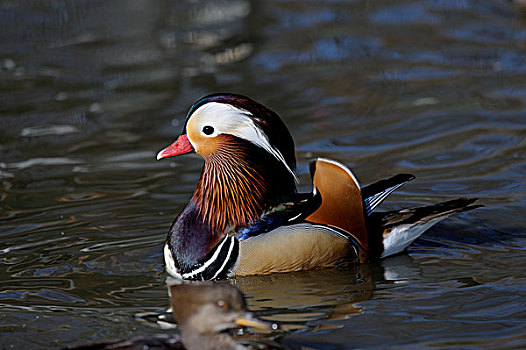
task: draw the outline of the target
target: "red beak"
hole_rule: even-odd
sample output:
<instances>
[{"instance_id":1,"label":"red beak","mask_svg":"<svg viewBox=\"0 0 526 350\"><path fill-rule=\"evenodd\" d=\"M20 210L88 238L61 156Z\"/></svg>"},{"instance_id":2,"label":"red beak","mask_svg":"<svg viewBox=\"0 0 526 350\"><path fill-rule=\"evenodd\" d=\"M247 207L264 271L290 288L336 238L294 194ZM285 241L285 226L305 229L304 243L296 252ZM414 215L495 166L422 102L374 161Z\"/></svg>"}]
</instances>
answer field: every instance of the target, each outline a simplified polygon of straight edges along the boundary
<instances>
[{"instance_id":1,"label":"red beak","mask_svg":"<svg viewBox=\"0 0 526 350\"><path fill-rule=\"evenodd\" d=\"M164 158L171 157L179 155L188 153L194 151L194 149L188 138L186 134L181 134L178 138L174 143L162 150L157 154L157 161Z\"/></svg>"}]
</instances>

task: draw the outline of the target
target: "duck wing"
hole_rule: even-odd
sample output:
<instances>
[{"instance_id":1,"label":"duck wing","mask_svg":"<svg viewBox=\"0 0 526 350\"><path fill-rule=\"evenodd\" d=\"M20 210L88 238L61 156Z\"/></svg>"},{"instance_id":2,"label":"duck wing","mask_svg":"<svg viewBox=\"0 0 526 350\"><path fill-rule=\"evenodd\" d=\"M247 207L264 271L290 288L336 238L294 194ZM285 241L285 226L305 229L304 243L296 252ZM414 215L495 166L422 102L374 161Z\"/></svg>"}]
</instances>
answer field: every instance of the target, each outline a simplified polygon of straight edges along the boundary
<instances>
[{"instance_id":1,"label":"duck wing","mask_svg":"<svg viewBox=\"0 0 526 350\"><path fill-rule=\"evenodd\" d=\"M306 193L296 194L292 200L281 204L273 208L261 216L259 220L244 227L235 228L235 236L239 239L244 239L256 236L260 234L268 232L282 226L291 225L302 221L319 207L321 203L321 197L319 193L315 192L311 193Z\"/></svg>"},{"instance_id":2,"label":"duck wing","mask_svg":"<svg viewBox=\"0 0 526 350\"><path fill-rule=\"evenodd\" d=\"M378 207L388 195L415 177L410 174L398 174L388 179L382 180L364 187L360 190L358 182L352 172L342 164L321 158L311 164L311 169L314 186L313 193L298 193L289 201L281 204L266 212L259 220L244 227L235 228L235 236L239 239L244 239L268 232L281 226L290 225L301 222L318 209L322 203L322 197L319 191L323 191L326 197L342 196L342 194L347 194L349 198L354 198L358 202L363 197L363 205L368 216ZM319 223L326 223L344 230L349 223L348 216L353 211L338 210L333 210L331 203L341 204L341 200L337 199L326 198L324 208L316 216L310 217L308 221ZM329 218L326 213L337 214ZM362 225L358 223L349 226L355 227ZM359 205L355 205L360 210ZM333 181L337 182L327 184Z\"/></svg>"},{"instance_id":3,"label":"duck wing","mask_svg":"<svg viewBox=\"0 0 526 350\"><path fill-rule=\"evenodd\" d=\"M316 161L312 162L310 168L314 191L319 192L321 196L321 204L314 212L305 219L308 222L325 225L336 228L343 231L350 237L352 241L358 242L360 247L360 260L366 261L369 248L369 243L364 213L364 206L359 182L351 171L341 163L331 160L322 158L318 158Z\"/></svg>"}]
</instances>

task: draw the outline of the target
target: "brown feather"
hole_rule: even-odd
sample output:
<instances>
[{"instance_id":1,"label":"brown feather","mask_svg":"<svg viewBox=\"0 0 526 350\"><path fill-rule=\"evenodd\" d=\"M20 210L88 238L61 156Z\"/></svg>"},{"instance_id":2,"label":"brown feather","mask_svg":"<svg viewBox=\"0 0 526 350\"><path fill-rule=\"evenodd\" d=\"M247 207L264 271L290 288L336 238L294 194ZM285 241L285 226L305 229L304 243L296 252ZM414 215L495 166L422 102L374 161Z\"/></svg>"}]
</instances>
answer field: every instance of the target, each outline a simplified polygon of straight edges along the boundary
<instances>
[{"instance_id":1,"label":"brown feather","mask_svg":"<svg viewBox=\"0 0 526 350\"><path fill-rule=\"evenodd\" d=\"M306 218L308 221L337 227L345 231L359 242L364 250L360 252L362 260L366 258L366 253L369 248L368 243L368 236L365 221L363 206L363 202L359 185L348 171L336 162L319 159L311 166L311 174L313 178L313 185L321 195L322 199L322 204L315 212Z\"/></svg>"},{"instance_id":2,"label":"brown feather","mask_svg":"<svg viewBox=\"0 0 526 350\"><path fill-rule=\"evenodd\" d=\"M210 226L214 235L220 235L228 228L233 227L244 226L258 219L262 213L271 206L268 194L269 187L261 173L254 169L254 165L251 161L250 151L242 141L229 135L221 135L217 137L220 144L216 151L205 157L205 165L194 195L200 209L204 222Z\"/></svg>"},{"instance_id":3,"label":"brown feather","mask_svg":"<svg viewBox=\"0 0 526 350\"><path fill-rule=\"evenodd\" d=\"M240 260L239 267L235 272L234 276L261 275L275 273L327 268L347 265L353 263L357 257L357 253L345 237L336 235L329 229L322 226L315 226L308 224L300 224L289 226L282 226L268 233L240 241Z\"/></svg>"}]
</instances>

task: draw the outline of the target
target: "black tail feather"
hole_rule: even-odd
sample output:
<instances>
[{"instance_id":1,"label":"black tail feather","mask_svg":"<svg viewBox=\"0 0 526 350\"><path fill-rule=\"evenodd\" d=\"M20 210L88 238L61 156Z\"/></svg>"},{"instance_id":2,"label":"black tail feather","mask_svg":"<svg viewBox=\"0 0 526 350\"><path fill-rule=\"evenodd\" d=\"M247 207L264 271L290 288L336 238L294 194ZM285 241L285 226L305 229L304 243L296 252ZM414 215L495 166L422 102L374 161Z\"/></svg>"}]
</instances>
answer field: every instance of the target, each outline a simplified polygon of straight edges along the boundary
<instances>
[{"instance_id":1,"label":"black tail feather","mask_svg":"<svg viewBox=\"0 0 526 350\"><path fill-rule=\"evenodd\" d=\"M408 182L414 179L416 177L411 174L399 174L387 179L381 180L375 183L366 186L361 189L362 196L366 215L370 215L390 194L403 185Z\"/></svg>"},{"instance_id":2,"label":"black tail feather","mask_svg":"<svg viewBox=\"0 0 526 350\"><path fill-rule=\"evenodd\" d=\"M413 225L424 224L429 221L456 213L472 210L484 206L482 205L471 205L479 198L460 198L431 205L404 209L397 211L372 213L367 219L368 232L370 241L376 242L369 245L375 247L382 247L383 233L387 230L400 225ZM382 252L380 250L371 252L371 257L379 257Z\"/></svg>"}]
</instances>

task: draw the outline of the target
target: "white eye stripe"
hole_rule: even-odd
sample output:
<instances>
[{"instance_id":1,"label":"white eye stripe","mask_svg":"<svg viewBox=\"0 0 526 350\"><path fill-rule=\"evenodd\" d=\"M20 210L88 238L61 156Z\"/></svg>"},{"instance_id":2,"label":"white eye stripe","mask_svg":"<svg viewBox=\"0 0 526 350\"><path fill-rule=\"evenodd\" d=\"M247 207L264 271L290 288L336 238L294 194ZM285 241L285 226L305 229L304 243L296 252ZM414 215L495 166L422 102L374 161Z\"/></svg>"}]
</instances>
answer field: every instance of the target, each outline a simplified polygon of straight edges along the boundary
<instances>
[{"instance_id":1,"label":"white eye stripe","mask_svg":"<svg viewBox=\"0 0 526 350\"><path fill-rule=\"evenodd\" d=\"M209 102L196 109L190 118L195 120L199 126L201 133L209 137L218 135L223 133L232 135L246 140L264 149L271 154L282 163L293 176L297 180L296 176L293 171L288 165L280 151L270 145L268 137L265 134L254 122L250 116L253 114L248 111L225 103ZM214 130L213 134L207 135L202 131L205 126L212 126ZM191 144L195 143L190 139Z\"/></svg>"}]
</instances>

